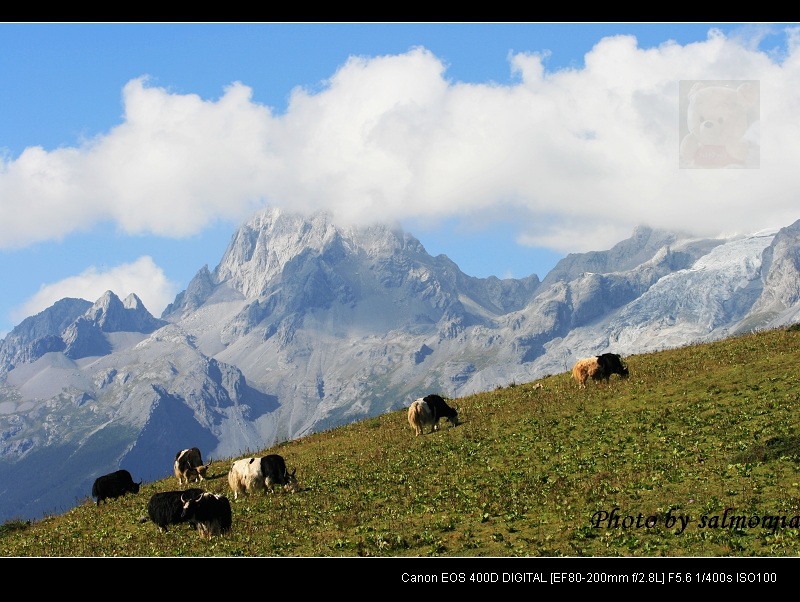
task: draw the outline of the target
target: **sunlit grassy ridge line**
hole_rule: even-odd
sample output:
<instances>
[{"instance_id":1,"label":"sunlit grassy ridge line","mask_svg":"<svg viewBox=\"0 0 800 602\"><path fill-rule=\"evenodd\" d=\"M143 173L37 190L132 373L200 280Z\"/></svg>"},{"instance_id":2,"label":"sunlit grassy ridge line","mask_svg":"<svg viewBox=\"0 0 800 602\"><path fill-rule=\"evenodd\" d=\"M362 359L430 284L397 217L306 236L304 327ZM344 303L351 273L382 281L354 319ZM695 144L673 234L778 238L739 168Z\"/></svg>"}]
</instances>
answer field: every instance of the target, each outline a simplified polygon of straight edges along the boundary
<instances>
[{"instance_id":1,"label":"sunlit grassy ridge line","mask_svg":"<svg viewBox=\"0 0 800 602\"><path fill-rule=\"evenodd\" d=\"M297 494L252 495L233 502L232 532L207 542L182 524L161 535L151 522L139 523L151 494L176 488L175 478L145 484L141 491L96 508L90 499L67 513L27 524L12 521L0 527L0 543L6 556L609 556L799 556L800 528L698 528L698 518L730 512L750 515L800 515L800 368L800 332L793 328L748 335L714 343L624 358L632 376L626 381L613 376L609 386L592 383L580 391L567 372L454 400L462 423L454 428L445 422L439 432L416 437L407 422L404 409L279 445L255 454L280 453L296 471L303 491ZM654 528L594 528L593 513L616 509L623 515L657 517ZM205 489L231 496L225 477L233 459L212 463ZM680 533L663 526L668 513L688 515L694 520Z\"/></svg>"}]
</instances>

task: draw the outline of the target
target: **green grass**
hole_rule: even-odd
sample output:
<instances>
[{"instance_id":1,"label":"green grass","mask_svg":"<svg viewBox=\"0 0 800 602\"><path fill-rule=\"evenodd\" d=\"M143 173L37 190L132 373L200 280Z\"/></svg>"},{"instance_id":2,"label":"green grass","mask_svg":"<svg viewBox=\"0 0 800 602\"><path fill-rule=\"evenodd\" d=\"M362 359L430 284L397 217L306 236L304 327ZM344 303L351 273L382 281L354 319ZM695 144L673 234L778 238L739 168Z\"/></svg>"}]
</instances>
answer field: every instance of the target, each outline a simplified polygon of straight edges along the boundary
<instances>
[{"instance_id":1,"label":"green grass","mask_svg":"<svg viewBox=\"0 0 800 602\"><path fill-rule=\"evenodd\" d=\"M528 383L498 386L495 390L453 400L462 421L456 428L444 422L440 431L416 437L401 410L285 443L257 454L280 453L297 472L301 493L254 494L234 501L225 478L232 459L212 463L205 489L228 495L233 507L233 528L228 534L206 541L184 524L161 534L152 522L139 523L152 493L178 488L174 478L142 485L141 491L96 507L90 497L71 511L32 522L10 521L0 527L0 544L5 556L269 556L284 557L377 556L557 556L800 556L800 329L796 327L740 336L719 342L627 357L631 378L613 377L608 385L591 382L581 391L566 372ZM611 513L617 507L618 521L595 522L596 513Z\"/></svg>"}]
</instances>

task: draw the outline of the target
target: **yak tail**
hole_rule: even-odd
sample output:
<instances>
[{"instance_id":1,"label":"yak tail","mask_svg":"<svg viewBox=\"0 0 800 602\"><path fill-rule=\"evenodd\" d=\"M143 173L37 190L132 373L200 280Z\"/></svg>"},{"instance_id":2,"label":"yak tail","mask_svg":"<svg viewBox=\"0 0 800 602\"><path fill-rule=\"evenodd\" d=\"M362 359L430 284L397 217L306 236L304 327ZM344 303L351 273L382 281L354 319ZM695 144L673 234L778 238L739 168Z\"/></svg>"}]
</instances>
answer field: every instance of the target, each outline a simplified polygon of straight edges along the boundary
<instances>
[{"instance_id":1,"label":"yak tail","mask_svg":"<svg viewBox=\"0 0 800 602\"><path fill-rule=\"evenodd\" d=\"M408 417L409 423L414 429L419 429L421 425L421 417L422 409L419 403L412 402L409 412Z\"/></svg>"}]
</instances>

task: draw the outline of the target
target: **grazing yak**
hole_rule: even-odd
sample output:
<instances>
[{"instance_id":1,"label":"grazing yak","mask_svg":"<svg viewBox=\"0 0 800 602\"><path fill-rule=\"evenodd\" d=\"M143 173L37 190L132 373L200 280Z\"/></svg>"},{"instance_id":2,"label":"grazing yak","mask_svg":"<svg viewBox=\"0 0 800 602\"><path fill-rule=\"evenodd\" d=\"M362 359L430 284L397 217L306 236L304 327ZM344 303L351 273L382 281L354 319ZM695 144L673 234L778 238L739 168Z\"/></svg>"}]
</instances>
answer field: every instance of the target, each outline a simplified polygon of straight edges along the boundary
<instances>
[{"instance_id":1,"label":"grazing yak","mask_svg":"<svg viewBox=\"0 0 800 602\"><path fill-rule=\"evenodd\" d=\"M619 355L611 353L605 353L600 355L584 358L577 361L572 370L572 375L574 379L578 384L580 388L585 388L587 379L597 380L604 380L607 384L612 374L617 374L626 379L629 375L629 369L624 366Z\"/></svg>"},{"instance_id":2,"label":"grazing yak","mask_svg":"<svg viewBox=\"0 0 800 602\"><path fill-rule=\"evenodd\" d=\"M192 489L161 492L153 494L148 502L147 509L150 520L158 526L160 531L166 532L168 525L190 522L191 528L196 528L196 525L183 517L184 507L185 503L183 498L197 498L205 492L201 489L197 488ZM144 517L139 522L146 522L148 518Z\"/></svg>"},{"instance_id":3,"label":"grazing yak","mask_svg":"<svg viewBox=\"0 0 800 602\"><path fill-rule=\"evenodd\" d=\"M119 470L112 473L98 477L94 482L92 488L92 497L96 498L96 504L99 505L101 501L104 501L110 498L117 498L129 493L138 494L142 481L135 483L129 471L125 470Z\"/></svg>"},{"instance_id":4,"label":"grazing yak","mask_svg":"<svg viewBox=\"0 0 800 602\"><path fill-rule=\"evenodd\" d=\"M203 492L196 497L182 496L183 508L181 515L183 520L195 525L199 535L207 540L215 536L229 531L232 524L232 512L230 503L227 497L209 492Z\"/></svg>"},{"instance_id":5,"label":"grazing yak","mask_svg":"<svg viewBox=\"0 0 800 602\"><path fill-rule=\"evenodd\" d=\"M274 484L283 485L285 491L292 493L299 491L299 485L295 476L296 468L291 473L287 470L284 458L276 454L272 454L261 458L250 457L238 460L233 463L228 474L228 481L230 488L234 493L234 499L237 499L240 493L250 493L257 490L268 490L274 493Z\"/></svg>"},{"instance_id":6,"label":"grazing yak","mask_svg":"<svg viewBox=\"0 0 800 602\"><path fill-rule=\"evenodd\" d=\"M228 474L228 480L229 486L234 493L234 499L237 499L239 493L251 492L257 489L261 489L265 488L263 476L261 472L261 464L259 460L254 457L240 459L233 462Z\"/></svg>"},{"instance_id":7,"label":"grazing yak","mask_svg":"<svg viewBox=\"0 0 800 602\"><path fill-rule=\"evenodd\" d=\"M453 426L458 426L458 414L457 410L449 406L441 396L435 394L431 394L413 401L409 407L408 414L408 421L410 426L414 429L417 436L424 433L425 429L430 427L430 433L439 429L439 420L443 417L450 421Z\"/></svg>"},{"instance_id":8,"label":"grazing yak","mask_svg":"<svg viewBox=\"0 0 800 602\"><path fill-rule=\"evenodd\" d=\"M190 480L198 482L206 478L207 471L212 461L204 465L202 461L202 457L199 448L195 447L179 451L176 455L174 463L174 473L178 480L179 485L188 485Z\"/></svg>"},{"instance_id":9,"label":"grazing yak","mask_svg":"<svg viewBox=\"0 0 800 602\"><path fill-rule=\"evenodd\" d=\"M265 486L273 493L275 484L284 485L284 490L291 493L295 493L299 491L299 485L295 476L296 472L296 467L290 474L287 468L283 457L276 454L271 454L260 458L261 467L261 471L264 477Z\"/></svg>"}]
</instances>

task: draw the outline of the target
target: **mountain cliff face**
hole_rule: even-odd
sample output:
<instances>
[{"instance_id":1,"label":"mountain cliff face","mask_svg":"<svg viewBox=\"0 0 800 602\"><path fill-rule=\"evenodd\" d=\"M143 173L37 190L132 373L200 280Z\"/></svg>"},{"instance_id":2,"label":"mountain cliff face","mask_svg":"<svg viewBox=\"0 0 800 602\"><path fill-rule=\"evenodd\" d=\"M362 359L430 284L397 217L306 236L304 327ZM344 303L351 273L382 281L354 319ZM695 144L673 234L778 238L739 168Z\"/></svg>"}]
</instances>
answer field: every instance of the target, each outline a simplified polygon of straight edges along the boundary
<instances>
[{"instance_id":1,"label":"mountain cliff face","mask_svg":"<svg viewBox=\"0 0 800 602\"><path fill-rule=\"evenodd\" d=\"M541 282L536 274L521 280L467 277L445 256L431 257L414 237L390 227L338 228L324 213L308 218L265 209L239 228L215 270L204 266L158 320L148 313L134 294L122 301L110 290L94 303L66 298L18 325L0 344L0 519L36 518L47 512L65 510L88 497L95 477L124 467L138 479L152 480L169 476L176 451L198 445L206 459L233 457L261 450L278 442L407 406L413 398L432 392L457 397L568 370L579 357L609 351L626 355L720 338L748 330L780 326L800 320L800 221L779 231L734 239L703 240L642 227L608 251L568 255Z\"/></svg>"}]
</instances>

